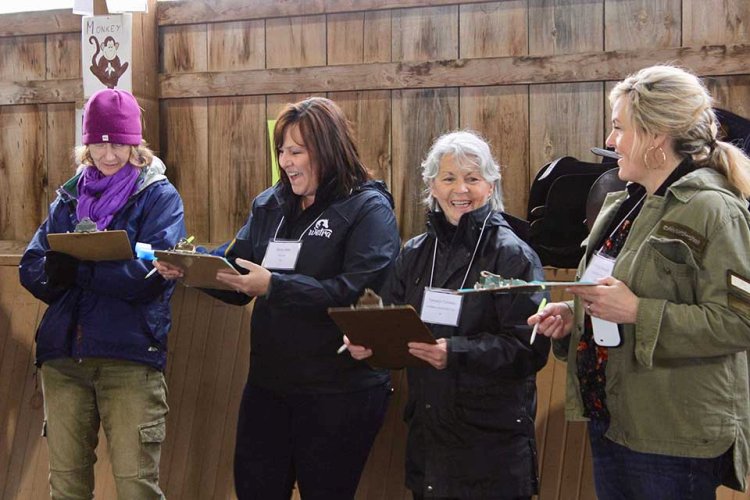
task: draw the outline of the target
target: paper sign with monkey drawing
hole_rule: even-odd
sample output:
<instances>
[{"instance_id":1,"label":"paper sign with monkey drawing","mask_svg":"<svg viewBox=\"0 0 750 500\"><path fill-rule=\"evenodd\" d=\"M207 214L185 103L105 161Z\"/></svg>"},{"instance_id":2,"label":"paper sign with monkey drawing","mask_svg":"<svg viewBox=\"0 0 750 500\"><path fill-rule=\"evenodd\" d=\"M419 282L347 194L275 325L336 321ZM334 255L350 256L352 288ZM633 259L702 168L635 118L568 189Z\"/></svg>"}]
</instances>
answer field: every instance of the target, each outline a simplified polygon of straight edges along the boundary
<instances>
[{"instance_id":1,"label":"paper sign with monkey drawing","mask_svg":"<svg viewBox=\"0 0 750 500\"><path fill-rule=\"evenodd\" d=\"M104 88L117 88L132 92L132 14L124 13L119 15L99 16L88 16L82 18L82 58L84 98L87 98L97 91Z\"/></svg>"}]
</instances>

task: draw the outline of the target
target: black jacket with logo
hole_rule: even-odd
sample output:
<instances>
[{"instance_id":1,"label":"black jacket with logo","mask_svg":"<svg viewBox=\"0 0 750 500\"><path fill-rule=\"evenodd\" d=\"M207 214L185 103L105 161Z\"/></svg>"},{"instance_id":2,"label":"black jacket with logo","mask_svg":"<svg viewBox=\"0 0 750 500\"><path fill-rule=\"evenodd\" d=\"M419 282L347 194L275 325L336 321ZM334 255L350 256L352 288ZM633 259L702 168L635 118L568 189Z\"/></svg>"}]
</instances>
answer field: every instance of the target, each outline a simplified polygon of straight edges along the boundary
<instances>
[{"instance_id":1,"label":"black jacket with logo","mask_svg":"<svg viewBox=\"0 0 750 500\"><path fill-rule=\"evenodd\" d=\"M539 334L533 345L529 345L531 331L525 320L535 312L543 295L474 293L464 296L458 327L428 324L435 338L449 338L447 369L408 368L409 400L404 417L410 429L407 444L406 486L426 496L472 498L513 498L536 494L538 486L534 418L536 410L535 373L546 365L550 341ZM485 206L462 217L457 228L448 224L442 213L430 213L427 231L407 242L382 292L385 303L410 304L420 311L425 287L429 286L436 236L439 241L435 260L433 288L460 288L478 240L482 225L491 208ZM527 281L544 279L541 264L533 250L516 235L502 213L494 212L490 215L464 287L470 287L479 280L481 270Z\"/></svg>"},{"instance_id":2,"label":"black jacket with logo","mask_svg":"<svg viewBox=\"0 0 750 500\"><path fill-rule=\"evenodd\" d=\"M225 244L211 253L225 255L231 261L239 257L260 265L271 239L296 240L302 236L302 245L294 271L272 271L271 287L267 294L256 298L252 315L249 384L291 393L338 393L355 391L388 382L388 371L371 369L367 364L336 352L342 343L342 334L327 314L327 308L348 306L355 303L366 287L379 290L400 248L392 198L382 182L372 181L364 184L345 197L336 197L331 183L323 183L317 192L314 204L300 213L298 198L279 183L260 194L254 201L250 216L232 243ZM240 293L212 291L211 294L227 302L237 304L248 303L252 298Z\"/></svg>"}]
</instances>

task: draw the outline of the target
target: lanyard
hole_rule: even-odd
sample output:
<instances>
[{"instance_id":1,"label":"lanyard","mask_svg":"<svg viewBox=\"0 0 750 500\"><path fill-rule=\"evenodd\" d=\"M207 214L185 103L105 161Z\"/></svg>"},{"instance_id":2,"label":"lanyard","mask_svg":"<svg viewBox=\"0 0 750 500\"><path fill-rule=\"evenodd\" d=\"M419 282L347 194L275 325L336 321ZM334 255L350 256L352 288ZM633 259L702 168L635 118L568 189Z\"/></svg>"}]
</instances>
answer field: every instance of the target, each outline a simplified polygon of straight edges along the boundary
<instances>
[{"instance_id":1,"label":"lanyard","mask_svg":"<svg viewBox=\"0 0 750 500\"><path fill-rule=\"evenodd\" d=\"M300 236L296 241L301 242L303 237L308 231L322 216L325 211L321 212L315 220L303 230ZM284 221L284 216L282 216L281 220L274 234L272 241L274 241L277 239L277 235Z\"/></svg>"},{"instance_id":2,"label":"lanyard","mask_svg":"<svg viewBox=\"0 0 750 500\"><path fill-rule=\"evenodd\" d=\"M477 252L482 239L482 236L486 226L486 223L492 213L492 210L490 210L483 222L477 242L470 261L467 268L465 275L459 289L463 288L464 286ZM429 287L432 288L436 259L436 255L438 244L438 238L436 233L433 255L431 272L430 279L430 283Z\"/></svg>"},{"instance_id":3,"label":"lanyard","mask_svg":"<svg viewBox=\"0 0 750 500\"><path fill-rule=\"evenodd\" d=\"M619 230L622 225L635 210L641 205L645 198L646 198L647 194L644 194L642 198L633 206L621 220L609 235L607 239L611 240L615 233Z\"/></svg>"}]
</instances>

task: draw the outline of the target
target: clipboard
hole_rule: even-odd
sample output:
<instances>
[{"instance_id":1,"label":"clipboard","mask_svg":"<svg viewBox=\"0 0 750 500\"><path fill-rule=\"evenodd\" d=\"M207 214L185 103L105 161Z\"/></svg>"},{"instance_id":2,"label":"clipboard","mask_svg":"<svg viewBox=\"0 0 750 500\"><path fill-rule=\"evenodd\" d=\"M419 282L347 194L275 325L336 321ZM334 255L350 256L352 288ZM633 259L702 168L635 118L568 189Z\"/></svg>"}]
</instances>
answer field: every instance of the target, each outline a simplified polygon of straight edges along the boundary
<instances>
[{"instance_id":1,"label":"clipboard","mask_svg":"<svg viewBox=\"0 0 750 500\"><path fill-rule=\"evenodd\" d=\"M106 231L55 233L47 233L47 239L51 250L67 254L80 260L95 261L128 260L133 259L133 253L129 239L125 230L108 230Z\"/></svg>"},{"instance_id":2,"label":"clipboard","mask_svg":"<svg viewBox=\"0 0 750 500\"><path fill-rule=\"evenodd\" d=\"M468 288L456 290L455 294L462 295L480 293L534 293L557 287L566 287L570 288L581 287L588 287L597 285L597 283L585 281L532 281L516 284L507 284L493 287Z\"/></svg>"},{"instance_id":3,"label":"clipboard","mask_svg":"<svg viewBox=\"0 0 750 500\"><path fill-rule=\"evenodd\" d=\"M435 339L428 328L422 321L414 308L408 304L403 306L328 308L328 314L353 344L362 345L373 350L373 355L365 360L373 367L395 369L407 367L420 367L431 366L426 362L408 353L407 343L414 341L435 344Z\"/></svg>"},{"instance_id":4,"label":"clipboard","mask_svg":"<svg viewBox=\"0 0 750 500\"><path fill-rule=\"evenodd\" d=\"M233 288L216 280L216 275L219 270L224 270L236 275L240 274L225 258L209 254L195 252L174 250L161 251L157 250L153 252L157 260L177 266L184 270L184 276L180 281L184 286L225 290L233 290Z\"/></svg>"}]
</instances>

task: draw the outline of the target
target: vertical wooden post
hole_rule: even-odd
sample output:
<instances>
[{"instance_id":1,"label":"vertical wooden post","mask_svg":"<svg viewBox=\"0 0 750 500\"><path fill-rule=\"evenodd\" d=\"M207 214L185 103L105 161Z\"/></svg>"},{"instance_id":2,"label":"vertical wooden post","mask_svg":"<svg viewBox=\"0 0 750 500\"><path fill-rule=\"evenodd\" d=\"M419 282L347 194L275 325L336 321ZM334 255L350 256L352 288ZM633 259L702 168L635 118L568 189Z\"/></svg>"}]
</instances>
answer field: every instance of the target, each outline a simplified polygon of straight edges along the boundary
<instances>
[{"instance_id":1,"label":"vertical wooden post","mask_svg":"<svg viewBox=\"0 0 750 500\"><path fill-rule=\"evenodd\" d=\"M152 149L158 154L160 147L159 133L158 72L158 38L156 18L157 0L148 0L148 13L133 13L132 36L132 61L133 71L132 78L133 92L143 109L144 129L143 137L148 141Z\"/></svg>"},{"instance_id":2,"label":"vertical wooden post","mask_svg":"<svg viewBox=\"0 0 750 500\"><path fill-rule=\"evenodd\" d=\"M158 39L156 18L157 0L148 0L148 13L133 13L132 32L132 59L129 71L132 71L132 92L141 106L144 125L143 136L156 153L160 149L159 130L158 79ZM109 15L105 0L94 0L94 15Z\"/></svg>"},{"instance_id":3,"label":"vertical wooden post","mask_svg":"<svg viewBox=\"0 0 750 500\"><path fill-rule=\"evenodd\" d=\"M106 1L107 0L94 0L94 15L106 15L109 13L107 8Z\"/></svg>"}]
</instances>

